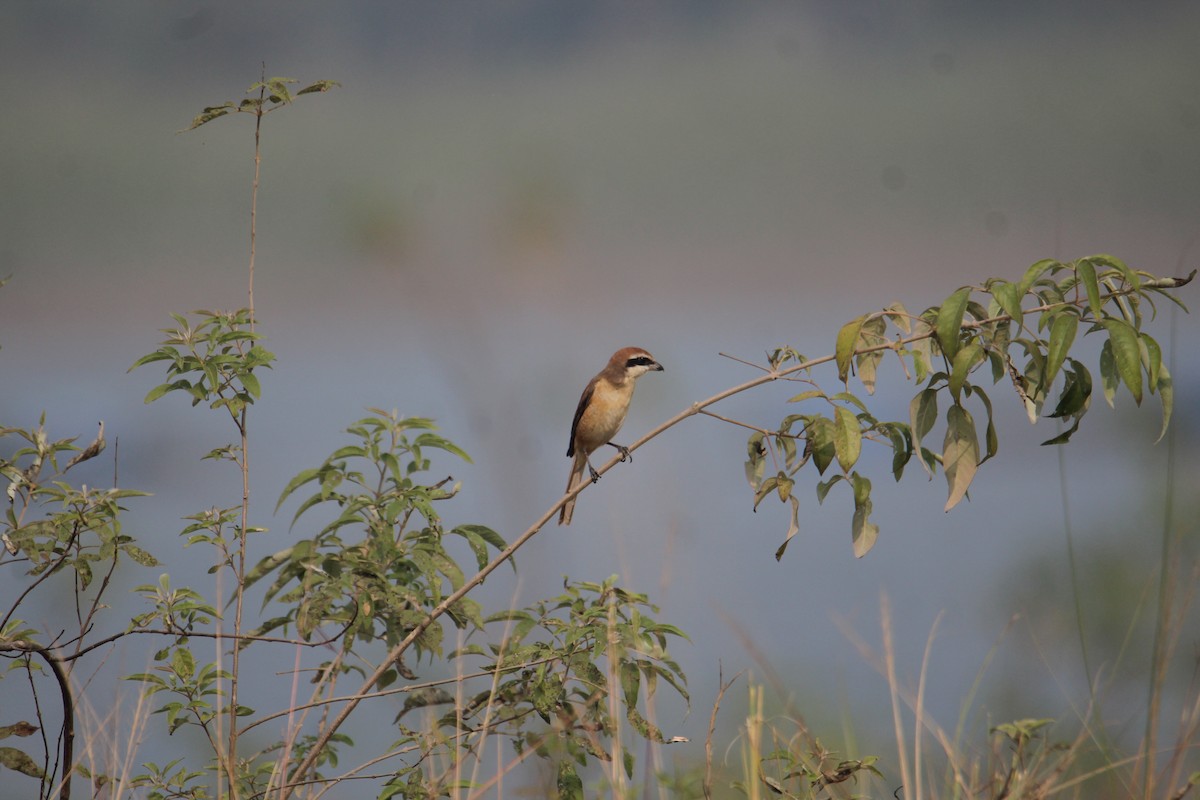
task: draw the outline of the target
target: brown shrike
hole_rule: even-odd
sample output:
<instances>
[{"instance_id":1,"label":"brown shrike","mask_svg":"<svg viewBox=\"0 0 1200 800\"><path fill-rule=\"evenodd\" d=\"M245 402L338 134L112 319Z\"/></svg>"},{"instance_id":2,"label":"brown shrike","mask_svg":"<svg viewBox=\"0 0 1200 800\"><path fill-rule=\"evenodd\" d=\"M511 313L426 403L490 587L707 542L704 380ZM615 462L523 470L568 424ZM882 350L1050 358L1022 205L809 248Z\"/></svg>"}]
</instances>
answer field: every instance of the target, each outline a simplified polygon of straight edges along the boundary
<instances>
[{"instance_id":1,"label":"brown shrike","mask_svg":"<svg viewBox=\"0 0 1200 800\"><path fill-rule=\"evenodd\" d=\"M567 489L568 493L583 482L585 467L590 473L593 483L600 477L589 461L589 455L607 443L621 451L622 461L630 457L628 449L611 441L623 424L638 378L649 371L663 371L663 367L646 350L636 347L625 347L613 354L606 367L589 382L581 397L573 420L567 456L574 458ZM559 518L559 525L570 524L575 503L573 497L562 507Z\"/></svg>"}]
</instances>

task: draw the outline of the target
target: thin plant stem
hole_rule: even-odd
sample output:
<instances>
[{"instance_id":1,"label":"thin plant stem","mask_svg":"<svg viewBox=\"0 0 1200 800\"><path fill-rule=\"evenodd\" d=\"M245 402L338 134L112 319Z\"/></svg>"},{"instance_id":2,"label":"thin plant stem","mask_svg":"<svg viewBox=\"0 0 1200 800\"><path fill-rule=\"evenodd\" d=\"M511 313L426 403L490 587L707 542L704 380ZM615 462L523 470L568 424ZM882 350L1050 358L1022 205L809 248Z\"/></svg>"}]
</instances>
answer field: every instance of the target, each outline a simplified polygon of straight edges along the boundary
<instances>
[{"instance_id":1,"label":"thin plant stem","mask_svg":"<svg viewBox=\"0 0 1200 800\"><path fill-rule=\"evenodd\" d=\"M900 693L895 670L895 653L892 635L892 626L890 604L886 594L881 593L880 603L884 661L886 672L886 677L890 692L894 727L902 784L905 789L905 795L920 798L920 787L912 784L903 728L900 701Z\"/></svg>"}]
</instances>

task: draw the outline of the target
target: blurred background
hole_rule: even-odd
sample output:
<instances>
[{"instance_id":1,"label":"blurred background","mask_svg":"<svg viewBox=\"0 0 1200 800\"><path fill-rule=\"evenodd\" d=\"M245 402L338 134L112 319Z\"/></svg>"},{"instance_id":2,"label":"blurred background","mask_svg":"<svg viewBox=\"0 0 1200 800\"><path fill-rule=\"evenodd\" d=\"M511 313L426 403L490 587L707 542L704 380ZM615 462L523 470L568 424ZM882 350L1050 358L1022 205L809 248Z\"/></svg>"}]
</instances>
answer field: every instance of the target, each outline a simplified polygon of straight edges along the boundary
<instances>
[{"instance_id":1,"label":"blurred background","mask_svg":"<svg viewBox=\"0 0 1200 800\"><path fill-rule=\"evenodd\" d=\"M121 485L155 494L133 503L124 528L164 561L175 583L211 587L206 553L180 549L181 517L241 499L237 474L200 456L234 438L228 423L173 396L146 407L141 399L163 377L156 367L125 371L157 344L171 312L245 306L254 121L242 114L180 134L202 107L236 99L260 74L342 82L264 120L255 303L267 347L279 357L250 416L255 523L273 529L253 542L255 557L286 547L294 503L271 513L286 481L347 441L343 429L372 406L433 418L475 461L434 465L464 484L460 497L442 509L448 523L482 522L511 540L558 499L567 479L567 435L580 390L618 346L643 345L667 367L643 381L620 440L629 442L678 411L755 374L719 351L754 361L781 344L812 356L830 353L840 324L899 299L916 312L989 275L1016 280L1034 260L1110 253L1159 275L1187 274L1200 258L1200 77L1200 6L1190 3L680 3L512 3L25 3L0 6L0 278L0 425L33 427L44 410L51 436L89 438L104 419L111 450L74 477L108 486L118 438ZM1038 447L1058 432L1052 419L1031 427L1007 386L993 388L1001 453L981 470L968 502L943 515L944 480L927 481L915 465L894 485L887 452L868 455L880 540L864 560L851 554L849 492L836 491L819 507L810 482L800 484L801 531L779 564L772 558L787 529L786 507L766 501L755 514L743 473L746 430L698 417L668 431L583 494L570 529L547 529L520 554L518 574L497 572L482 597L499 605L557 594L564 578L598 581L617 573L692 637L673 652L690 679L693 709L660 708L663 733L692 739L669 753L682 762L699 757L720 673L778 674L774 709L801 712L832 748L893 758L888 687L844 633L880 644L880 596L890 600L901 679L914 685L933 628L926 702L942 726L952 727L993 644L1000 648L971 704L971 730L1022 716L1077 720L1087 707L1089 670L1109 697L1105 720L1138 735L1145 706L1165 497L1175 497L1177 523L1190 525L1183 578L1196 560L1198 318L1165 308L1149 329L1169 353L1176 386L1174 483L1167 479L1157 397L1136 408L1125 393L1112 411L1099 398L1069 447ZM779 423L794 385L734 398L715 411L769 428ZM904 420L913 390L893 363L881 371L876 416ZM1091 664L1081 659L1064 530L1069 514ZM117 691L104 669L140 670L144 651L130 644L94 678L99 706ZM1188 626L1172 670L1182 680L1194 665L1197 626ZM740 686L729 693L721 722L731 732L745 709ZM153 582L160 571L130 566L117 577L127 586ZM48 604L22 614L47 630L64 609ZM130 610L116 607L108 623L117 631ZM1083 342L1093 374L1099 345ZM4 608L22 587L0 586ZM266 673L291 669L289 651Z\"/></svg>"}]
</instances>

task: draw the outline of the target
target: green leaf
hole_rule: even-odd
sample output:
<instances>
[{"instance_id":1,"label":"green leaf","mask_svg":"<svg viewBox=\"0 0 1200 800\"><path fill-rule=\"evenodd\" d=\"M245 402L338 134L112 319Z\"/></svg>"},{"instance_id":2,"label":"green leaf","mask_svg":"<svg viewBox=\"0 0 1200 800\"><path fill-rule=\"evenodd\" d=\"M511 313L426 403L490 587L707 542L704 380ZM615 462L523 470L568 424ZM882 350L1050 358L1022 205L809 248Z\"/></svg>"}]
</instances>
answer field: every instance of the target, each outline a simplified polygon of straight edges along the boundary
<instances>
[{"instance_id":1,"label":"green leaf","mask_svg":"<svg viewBox=\"0 0 1200 800\"><path fill-rule=\"evenodd\" d=\"M9 736L26 737L30 736L38 732L39 728L26 721L21 721L12 725L0 726L0 739L8 738Z\"/></svg>"},{"instance_id":2,"label":"green leaf","mask_svg":"<svg viewBox=\"0 0 1200 800\"><path fill-rule=\"evenodd\" d=\"M125 544L122 549L137 563L143 566L149 567L158 566L160 562L153 556L144 550L132 544Z\"/></svg>"},{"instance_id":3,"label":"green leaf","mask_svg":"<svg viewBox=\"0 0 1200 800\"><path fill-rule=\"evenodd\" d=\"M808 441L811 449L814 466L818 469L818 473L822 475L833 460L836 454L834 425L833 421L825 417L815 417L807 429Z\"/></svg>"},{"instance_id":4,"label":"green leaf","mask_svg":"<svg viewBox=\"0 0 1200 800\"><path fill-rule=\"evenodd\" d=\"M837 336L835 354L839 378L843 383L847 382L853 357L859 338L860 331L866 319L866 314L853 320L842 327Z\"/></svg>"},{"instance_id":5,"label":"green leaf","mask_svg":"<svg viewBox=\"0 0 1200 800\"><path fill-rule=\"evenodd\" d=\"M1001 309L1017 323L1018 327L1023 323L1023 311L1021 305L1021 296L1018 292L1018 288L1015 284L1001 281L992 286L991 291Z\"/></svg>"},{"instance_id":6,"label":"green leaf","mask_svg":"<svg viewBox=\"0 0 1200 800\"><path fill-rule=\"evenodd\" d=\"M583 782L577 772L574 762L564 757L559 762L556 783L556 793L559 800L584 800Z\"/></svg>"},{"instance_id":7,"label":"green leaf","mask_svg":"<svg viewBox=\"0 0 1200 800\"><path fill-rule=\"evenodd\" d=\"M1099 365L1102 383L1103 394L1109 406L1114 407L1115 392L1119 384L1119 377L1117 373L1116 364L1111 342L1106 339L1101 350Z\"/></svg>"},{"instance_id":8,"label":"green leaf","mask_svg":"<svg viewBox=\"0 0 1200 800\"><path fill-rule=\"evenodd\" d=\"M937 314L936 331L936 337L946 357L952 360L957 352L959 345L959 336L965 311L970 294L970 287L963 287L951 295L942 305Z\"/></svg>"},{"instance_id":9,"label":"green leaf","mask_svg":"<svg viewBox=\"0 0 1200 800\"><path fill-rule=\"evenodd\" d=\"M317 478L320 474L320 470L315 468L310 468L302 471L292 478L282 492L277 502L275 510L277 512L282 505L291 494L301 486Z\"/></svg>"},{"instance_id":10,"label":"green leaf","mask_svg":"<svg viewBox=\"0 0 1200 800\"><path fill-rule=\"evenodd\" d=\"M191 385L189 381L185 380L180 380L167 384L161 384L153 388L145 397L144 403L148 404L164 396L168 393L172 391L181 389L186 391L191 389Z\"/></svg>"},{"instance_id":11,"label":"green leaf","mask_svg":"<svg viewBox=\"0 0 1200 800\"><path fill-rule=\"evenodd\" d=\"M11 747L0 747L0 765L9 769L34 778L43 778L43 772L34 759L24 752Z\"/></svg>"},{"instance_id":12,"label":"green leaf","mask_svg":"<svg viewBox=\"0 0 1200 800\"><path fill-rule=\"evenodd\" d=\"M220 106L208 107L203 109L202 113L196 116L188 127L180 131L180 133L193 130L211 121L227 114L233 110L234 106L232 102L228 102Z\"/></svg>"},{"instance_id":13,"label":"green leaf","mask_svg":"<svg viewBox=\"0 0 1200 800\"><path fill-rule=\"evenodd\" d=\"M896 301L885 308L884 311L898 329L905 334L911 333L911 316L904 305L900 302Z\"/></svg>"},{"instance_id":14,"label":"green leaf","mask_svg":"<svg viewBox=\"0 0 1200 800\"><path fill-rule=\"evenodd\" d=\"M296 92L296 96L317 92L326 92L335 87L340 87L341 85L338 81L325 79L318 81Z\"/></svg>"},{"instance_id":15,"label":"green leaf","mask_svg":"<svg viewBox=\"0 0 1200 800\"><path fill-rule=\"evenodd\" d=\"M854 555L858 558L865 556L873 547L877 539L879 529L877 525L869 521L869 516L872 510L872 503L870 499L871 484L870 480L854 472L850 477L853 486L855 509L852 521L852 536Z\"/></svg>"},{"instance_id":16,"label":"green leaf","mask_svg":"<svg viewBox=\"0 0 1200 800\"><path fill-rule=\"evenodd\" d=\"M847 479L844 475L836 474L827 481L818 482L816 488L816 492L818 503L822 503L830 490L839 482Z\"/></svg>"},{"instance_id":17,"label":"green leaf","mask_svg":"<svg viewBox=\"0 0 1200 800\"><path fill-rule=\"evenodd\" d=\"M1143 387L1139 340L1138 332L1126 322L1115 319L1105 319L1103 324L1109 335L1109 341L1115 361L1117 373L1130 391L1134 398L1136 404L1140 405L1142 399Z\"/></svg>"},{"instance_id":18,"label":"green leaf","mask_svg":"<svg viewBox=\"0 0 1200 800\"><path fill-rule=\"evenodd\" d=\"M982 347L977 342L973 342L967 346L960 349L953 358L951 374L949 380L949 389L955 402L959 401L962 388L970 372L978 362L982 359L983 353Z\"/></svg>"},{"instance_id":19,"label":"green leaf","mask_svg":"<svg viewBox=\"0 0 1200 800\"><path fill-rule=\"evenodd\" d=\"M1079 280L1084 286L1093 317L1097 320L1103 319L1102 302L1095 268L1091 261L1085 258L1076 263L1075 268Z\"/></svg>"},{"instance_id":20,"label":"green leaf","mask_svg":"<svg viewBox=\"0 0 1200 800\"><path fill-rule=\"evenodd\" d=\"M1059 418L1071 416L1083 416L1089 403L1092 389L1092 383L1090 374L1084 365L1071 358L1071 369L1066 372L1067 377L1066 383L1060 396L1059 402L1050 417Z\"/></svg>"},{"instance_id":21,"label":"green leaf","mask_svg":"<svg viewBox=\"0 0 1200 800\"><path fill-rule=\"evenodd\" d=\"M1048 391L1063 363L1073 343L1078 328L1078 317L1068 311L1062 311L1055 317L1051 327L1050 335L1045 366L1045 377L1041 385Z\"/></svg>"},{"instance_id":22,"label":"green leaf","mask_svg":"<svg viewBox=\"0 0 1200 800\"><path fill-rule=\"evenodd\" d=\"M174 672L182 681L190 681L194 674L194 660L192 655L186 647L181 647L176 649L172 656L171 665Z\"/></svg>"},{"instance_id":23,"label":"green leaf","mask_svg":"<svg viewBox=\"0 0 1200 800\"><path fill-rule=\"evenodd\" d=\"M857 417L850 410L843 406L837 406L835 414L835 424L833 436L834 445L838 462L843 471L848 472L857 461L861 453L862 435Z\"/></svg>"},{"instance_id":24,"label":"green leaf","mask_svg":"<svg viewBox=\"0 0 1200 800\"><path fill-rule=\"evenodd\" d=\"M1142 332L1140 336L1140 354L1147 377L1147 387L1152 394L1156 389L1158 381L1158 376L1162 363L1162 355L1160 346L1148 333Z\"/></svg>"},{"instance_id":25,"label":"green leaf","mask_svg":"<svg viewBox=\"0 0 1200 800\"><path fill-rule=\"evenodd\" d=\"M1173 409L1173 381L1166 366L1162 365L1159 370L1157 388L1162 405L1162 426L1156 442L1161 440L1166 433Z\"/></svg>"},{"instance_id":26,"label":"green leaf","mask_svg":"<svg viewBox=\"0 0 1200 800\"><path fill-rule=\"evenodd\" d=\"M910 404L910 425L913 447L914 451L920 452L921 447L921 440L932 428L937 418L937 390L929 387L916 394ZM920 460L928 475L933 475L924 459Z\"/></svg>"},{"instance_id":27,"label":"green leaf","mask_svg":"<svg viewBox=\"0 0 1200 800\"><path fill-rule=\"evenodd\" d=\"M787 402L792 403L802 402L806 400L825 397L826 396L824 392L818 389L811 389L803 392L790 398Z\"/></svg>"},{"instance_id":28,"label":"green leaf","mask_svg":"<svg viewBox=\"0 0 1200 800\"><path fill-rule=\"evenodd\" d=\"M1040 277L1047 271L1059 263L1051 259L1043 259L1030 266L1022 278L1017 287L1019 296L1023 297Z\"/></svg>"},{"instance_id":29,"label":"green leaf","mask_svg":"<svg viewBox=\"0 0 1200 800\"><path fill-rule=\"evenodd\" d=\"M776 561L781 560L788 545L791 540L799 531L798 517L799 513L799 503L798 499L793 495L788 498L791 505L791 516L787 533L784 540L775 552L775 557Z\"/></svg>"},{"instance_id":30,"label":"green leaf","mask_svg":"<svg viewBox=\"0 0 1200 800\"><path fill-rule=\"evenodd\" d=\"M949 496L943 511L948 511L960 502L965 495L977 470L979 459L979 449L975 424L969 412L963 406L955 405L948 410L943 453L943 467L948 484Z\"/></svg>"},{"instance_id":31,"label":"green leaf","mask_svg":"<svg viewBox=\"0 0 1200 800\"><path fill-rule=\"evenodd\" d=\"M911 439L910 426L902 423L896 422L886 426L886 430L890 438L893 449L892 469L896 482L901 479L905 467L913 455L913 444Z\"/></svg>"},{"instance_id":32,"label":"green leaf","mask_svg":"<svg viewBox=\"0 0 1200 800\"><path fill-rule=\"evenodd\" d=\"M247 393L254 399L259 399L261 395L261 389L259 380L252 372L244 372L239 375L240 380Z\"/></svg>"}]
</instances>

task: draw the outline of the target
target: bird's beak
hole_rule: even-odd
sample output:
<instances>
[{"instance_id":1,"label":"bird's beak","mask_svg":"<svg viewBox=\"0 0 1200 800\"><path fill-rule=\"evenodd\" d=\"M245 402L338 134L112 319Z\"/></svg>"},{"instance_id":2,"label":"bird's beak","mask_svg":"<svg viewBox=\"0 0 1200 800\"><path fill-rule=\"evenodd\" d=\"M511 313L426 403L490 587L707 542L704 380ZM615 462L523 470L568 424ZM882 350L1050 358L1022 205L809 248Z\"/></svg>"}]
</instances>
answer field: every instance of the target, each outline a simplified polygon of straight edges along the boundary
<instances>
[{"instance_id":1,"label":"bird's beak","mask_svg":"<svg viewBox=\"0 0 1200 800\"><path fill-rule=\"evenodd\" d=\"M653 371L664 371L664 367L659 363L658 362L654 362L654 366L652 368Z\"/></svg>"}]
</instances>

